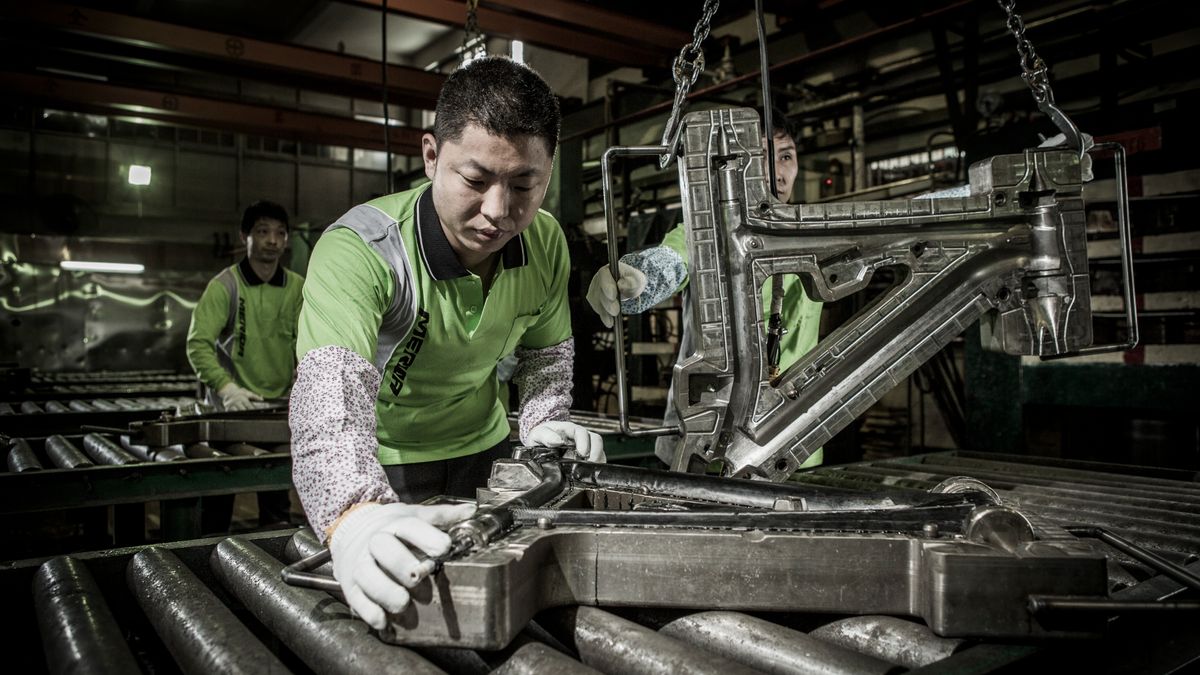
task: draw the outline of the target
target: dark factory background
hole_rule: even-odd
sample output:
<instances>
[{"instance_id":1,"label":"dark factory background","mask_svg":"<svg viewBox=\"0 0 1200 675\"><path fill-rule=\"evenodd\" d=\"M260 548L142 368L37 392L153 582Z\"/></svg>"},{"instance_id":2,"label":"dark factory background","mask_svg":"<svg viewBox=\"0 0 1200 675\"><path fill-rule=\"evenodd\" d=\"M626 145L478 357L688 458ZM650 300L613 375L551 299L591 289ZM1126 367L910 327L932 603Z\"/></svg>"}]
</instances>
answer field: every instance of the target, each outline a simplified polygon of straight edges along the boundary
<instances>
[{"instance_id":1,"label":"dark factory background","mask_svg":"<svg viewBox=\"0 0 1200 675\"><path fill-rule=\"evenodd\" d=\"M127 426L195 412L197 386L184 347L193 308L211 277L246 254L237 232L242 210L259 199L284 205L292 224L284 264L302 275L321 232L355 204L426 181L418 149L444 78L472 51L510 55L540 71L560 99L564 126L545 207L563 226L571 253L570 299L576 348L574 410L602 424L618 411L613 337L583 299L592 276L608 259L599 160L608 146L658 144L675 93L670 63L688 42L705 3L562 0L477 2L477 35L464 32L470 2L384 0L325 0L269 1L125 0L3 3L0 22L0 441L45 460L62 438L87 454L146 449L121 437ZM1140 342L1130 351L1054 361L984 352L975 324L825 445L825 465L886 462L942 450L1021 464L1017 456L1038 456L1049 473L1139 464L1150 478L1180 480L1189 520L1177 527L1200 542L1195 472L1200 466L1200 149L1192 123L1200 116L1200 5L1172 0L1029 0L1018 4L1028 35L1050 67L1057 102L1086 133L1126 147ZM800 169L792 201L809 204L907 198L964 183L973 161L1036 146L1055 131L1030 95L1002 7L986 1L765 0L773 104L796 131ZM259 531L253 493L289 484L288 437L246 428L246 437L204 451L239 462L201 464L183 480L158 462L138 471L33 484L10 460L0 501L0 560L14 560L201 536L205 500L219 483L236 494L233 531ZM759 52L753 1L724 1L717 8L688 110L760 105ZM1084 188L1096 342L1126 340L1114 170L1097 158L1096 179ZM652 423L662 418L683 323L679 296L625 321L630 413ZM620 251L655 245L681 218L678 172L625 162L614 177ZM611 462L658 468L652 440L605 435ZM882 274L866 291L824 307L821 334L826 335L888 285ZM133 601L107 590L126 634L150 634ZM11 571L27 595L32 564L4 563ZM159 646L144 646L146 663L171 663ZM322 670L290 655L289 668ZM43 669L37 650L21 663ZM212 547L181 550L200 560ZM296 502L291 525L304 524Z\"/></svg>"}]
</instances>

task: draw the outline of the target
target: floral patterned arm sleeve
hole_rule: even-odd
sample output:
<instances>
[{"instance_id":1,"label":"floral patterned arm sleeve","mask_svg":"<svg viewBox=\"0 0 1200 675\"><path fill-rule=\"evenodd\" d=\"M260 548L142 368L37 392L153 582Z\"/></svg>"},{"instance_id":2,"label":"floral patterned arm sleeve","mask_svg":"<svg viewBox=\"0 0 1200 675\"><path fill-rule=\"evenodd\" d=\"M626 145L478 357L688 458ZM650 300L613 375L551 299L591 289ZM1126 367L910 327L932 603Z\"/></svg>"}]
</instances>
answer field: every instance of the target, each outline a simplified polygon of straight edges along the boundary
<instances>
[{"instance_id":1,"label":"floral patterned arm sleeve","mask_svg":"<svg viewBox=\"0 0 1200 675\"><path fill-rule=\"evenodd\" d=\"M527 437L530 431L545 421L569 421L569 411L572 400L571 391L573 380L573 339L569 338L559 344L539 349L517 348L516 353L518 364L512 380L517 384L520 401L519 431L522 444L528 444Z\"/></svg>"},{"instance_id":2,"label":"floral patterned arm sleeve","mask_svg":"<svg viewBox=\"0 0 1200 675\"><path fill-rule=\"evenodd\" d=\"M646 274L647 286L639 296L621 303L622 314L639 314L658 304L680 290L688 278L688 269L685 261L676 251L666 246L658 246L624 255L620 261L635 268Z\"/></svg>"},{"instance_id":3,"label":"floral patterned arm sleeve","mask_svg":"<svg viewBox=\"0 0 1200 675\"><path fill-rule=\"evenodd\" d=\"M382 377L372 364L353 351L339 346L328 346L308 351L298 367L296 380L290 397L289 420L292 437L293 481L311 525L320 540L325 541L327 528L348 508L360 502L399 502L377 458L375 401Z\"/></svg>"}]
</instances>

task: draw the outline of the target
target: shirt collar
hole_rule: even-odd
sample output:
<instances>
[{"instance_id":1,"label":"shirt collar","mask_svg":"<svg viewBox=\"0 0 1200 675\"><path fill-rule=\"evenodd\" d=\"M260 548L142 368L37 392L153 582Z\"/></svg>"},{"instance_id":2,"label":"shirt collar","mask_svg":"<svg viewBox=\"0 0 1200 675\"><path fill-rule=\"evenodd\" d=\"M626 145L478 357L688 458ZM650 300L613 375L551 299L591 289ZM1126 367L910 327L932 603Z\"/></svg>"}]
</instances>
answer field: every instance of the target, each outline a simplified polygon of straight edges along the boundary
<instances>
[{"instance_id":1,"label":"shirt collar","mask_svg":"<svg viewBox=\"0 0 1200 675\"><path fill-rule=\"evenodd\" d=\"M250 265L248 258L244 258L239 264L239 269L245 283L249 286L255 286L267 283L273 286L281 287L285 286L285 273L282 265L277 265L275 273L268 281L264 282L257 274Z\"/></svg>"},{"instance_id":2,"label":"shirt collar","mask_svg":"<svg viewBox=\"0 0 1200 675\"><path fill-rule=\"evenodd\" d=\"M445 235L435 208L431 188L428 188L418 199L414 207L416 237L422 258L431 277L436 281L448 280L471 274L461 263ZM523 266L527 263L525 236L523 232L508 241L502 250L502 260L505 268L513 268Z\"/></svg>"}]
</instances>

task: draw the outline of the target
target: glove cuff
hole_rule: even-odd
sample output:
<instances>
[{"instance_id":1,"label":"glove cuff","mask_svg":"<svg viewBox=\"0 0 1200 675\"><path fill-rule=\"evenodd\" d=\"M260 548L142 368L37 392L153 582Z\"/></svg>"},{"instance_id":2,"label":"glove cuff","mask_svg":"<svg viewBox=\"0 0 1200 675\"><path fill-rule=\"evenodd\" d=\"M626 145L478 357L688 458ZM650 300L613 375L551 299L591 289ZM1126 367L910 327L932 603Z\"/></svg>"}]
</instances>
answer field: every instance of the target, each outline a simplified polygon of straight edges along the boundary
<instances>
[{"instance_id":1,"label":"glove cuff","mask_svg":"<svg viewBox=\"0 0 1200 675\"><path fill-rule=\"evenodd\" d=\"M339 551L343 548L373 521L377 511L386 505L371 503L353 507L341 520L334 529L328 544L331 551L336 559Z\"/></svg>"}]
</instances>

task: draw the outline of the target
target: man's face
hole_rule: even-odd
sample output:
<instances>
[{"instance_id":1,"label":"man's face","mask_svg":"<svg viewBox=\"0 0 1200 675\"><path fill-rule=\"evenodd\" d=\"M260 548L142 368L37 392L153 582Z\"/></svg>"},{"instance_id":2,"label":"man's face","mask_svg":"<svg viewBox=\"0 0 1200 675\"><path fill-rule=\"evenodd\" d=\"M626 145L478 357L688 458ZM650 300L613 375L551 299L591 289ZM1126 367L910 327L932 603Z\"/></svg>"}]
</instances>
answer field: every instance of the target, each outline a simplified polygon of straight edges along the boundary
<instances>
[{"instance_id":1,"label":"man's face","mask_svg":"<svg viewBox=\"0 0 1200 675\"><path fill-rule=\"evenodd\" d=\"M468 124L458 141L446 140L439 149L433 134L426 134L422 140L426 173L432 182L433 200L447 239L462 263L469 268L483 261L530 225L545 197L551 173L553 158L544 140L531 135L509 139L493 135L478 125Z\"/></svg>"},{"instance_id":2,"label":"man's face","mask_svg":"<svg viewBox=\"0 0 1200 675\"><path fill-rule=\"evenodd\" d=\"M278 262L286 249L288 234L287 227L277 219L264 217L259 219L251 229L249 233L243 233L242 238L247 248L247 254L251 261L269 263Z\"/></svg>"},{"instance_id":3,"label":"man's face","mask_svg":"<svg viewBox=\"0 0 1200 675\"><path fill-rule=\"evenodd\" d=\"M798 173L798 164L795 144L791 137L785 133L774 136L776 182L778 199L783 202L790 201L793 185ZM764 137L764 151L767 151L767 145Z\"/></svg>"}]
</instances>

